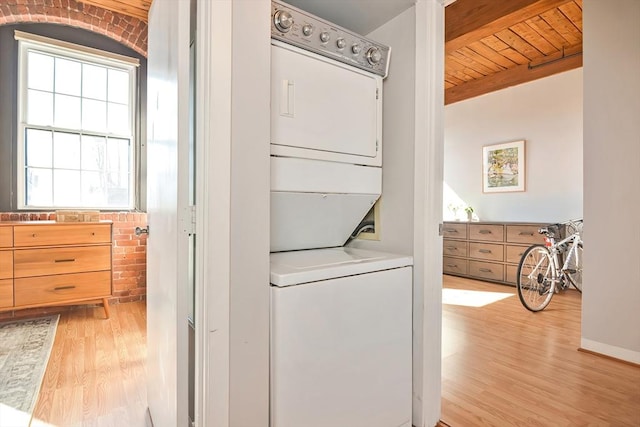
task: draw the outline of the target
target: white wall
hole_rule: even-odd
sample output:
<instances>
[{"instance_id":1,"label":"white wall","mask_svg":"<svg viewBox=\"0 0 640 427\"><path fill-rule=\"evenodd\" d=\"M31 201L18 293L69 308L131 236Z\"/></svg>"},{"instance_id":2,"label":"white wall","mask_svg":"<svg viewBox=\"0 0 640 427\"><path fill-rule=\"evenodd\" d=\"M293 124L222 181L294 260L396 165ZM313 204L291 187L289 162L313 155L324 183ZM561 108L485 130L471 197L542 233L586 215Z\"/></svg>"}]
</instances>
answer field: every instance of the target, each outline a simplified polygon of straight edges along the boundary
<instances>
[{"instance_id":1,"label":"white wall","mask_svg":"<svg viewBox=\"0 0 640 427\"><path fill-rule=\"evenodd\" d=\"M460 203L472 206L479 219L491 221L512 221L555 222L582 217L583 192L582 187L583 176L582 157L583 134L582 129L582 70L581 68L445 106L445 166L444 170L445 196L443 215L447 219L454 219L447 206L456 199L447 196L447 186L461 199ZM513 141L526 139L526 192L482 193L482 146Z\"/></svg>"},{"instance_id":2,"label":"white wall","mask_svg":"<svg viewBox=\"0 0 640 427\"><path fill-rule=\"evenodd\" d=\"M369 37L391 46L392 52L389 76L384 82L383 129L383 184L379 241L354 241L353 246L412 255L414 259L413 374L413 424L420 427L435 425L440 417L441 326L442 242L438 234L438 224L441 220L442 142L443 100L443 6L436 0L420 0L414 6L371 33Z\"/></svg>"},{"instance_id":3,"label":"white wall","mask_svg":"<svg viewBox=\"0 0 640 427\"><path fill-rule=\"evenodd\" d=\"M640 364L640 265L637 248L640 237L640 224L635 215L640 209L640 75L640 3L636 0L585 0L583 4L584 39L584 141L585 193L585 257L581 347Z\"/></svg>"}]
</instances>

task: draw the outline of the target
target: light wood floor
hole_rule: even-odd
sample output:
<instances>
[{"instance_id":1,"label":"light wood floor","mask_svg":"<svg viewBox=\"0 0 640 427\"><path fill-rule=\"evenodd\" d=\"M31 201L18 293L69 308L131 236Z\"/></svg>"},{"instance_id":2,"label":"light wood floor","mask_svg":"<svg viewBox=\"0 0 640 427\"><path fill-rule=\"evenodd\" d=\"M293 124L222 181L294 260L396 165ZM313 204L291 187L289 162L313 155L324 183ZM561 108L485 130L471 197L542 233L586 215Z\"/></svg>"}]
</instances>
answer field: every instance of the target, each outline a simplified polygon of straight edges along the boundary
<instances>
[{"instance_id":1,"label":"light wood floor","mask_svg":"<svg viewBox=\"0 0 640 427\"><path fill-rule=\"evenodd\" d=\"M146 310L145 301L112 305L110 319L105 319L102 307L78 309L61 314L54 344L34 413L32 427L54 426L59 427L90 426L145 427L145 412L147 407L146 386Z\"/></svg>"},{"instance_id":2,"label":"light wood floor","mask_svg":"<svg viewBox=\"0 0 640 427\"><path fill-rule=\"evenodd\" d=\"M443 310L442 420L452 427L517 425L524 426L640 426L640 368L578 351L580 336L580 298L574 291L555 295L549 307L540 313L530 313L520 305L514 288L444 275L444 288L509 293L510 297L479 308L444 304ZM112 426L143 427L146 408L145 350L146 332L144 302L113 305L110 320L103 319L103 311L100 307L75 310L61 315L56 338L31 426Z\"/></svg>"},{"instance_id":3,"label":"light wood floor","mask_svg":"<svg viewBox=\"0 0 640 427\"><path fill-rule=\"evenodd\" d=\"M578 292L570 291L555 295L547 309L538 313L528 312L520 303L513 287L492 284L444 275L443 288L509 293L514 295L480 308L443 304L442 419L450 426L626 426L640 426L640 367L578 351L580 344L581 316L581 301Z\"/></svg>"}]
</instances>

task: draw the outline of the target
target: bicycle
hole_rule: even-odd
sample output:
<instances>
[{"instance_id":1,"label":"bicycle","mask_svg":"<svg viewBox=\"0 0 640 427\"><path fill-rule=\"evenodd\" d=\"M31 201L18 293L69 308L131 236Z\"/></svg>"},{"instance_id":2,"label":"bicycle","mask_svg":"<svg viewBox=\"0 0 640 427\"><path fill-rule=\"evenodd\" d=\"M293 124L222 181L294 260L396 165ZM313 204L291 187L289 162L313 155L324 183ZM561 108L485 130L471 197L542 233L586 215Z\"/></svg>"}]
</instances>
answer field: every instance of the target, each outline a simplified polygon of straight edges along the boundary
<instances>
[{"instance_id":1,"label":"bicycle","mask_svg":"<svg viewBox=\"0 0 640 427\"><path fill-rule=\"evenodd\" d=\"M583 251L582 230L583 220L579 219L557 224L553 224L539 229L538 232L545 235L545 244L536 244L529 247L524 253L519 263L517 271L517 292L520 300L524 307L533 312L541 311L549 304L554 293L567 289L571 285L582 294L582 271ZM563 227L567 237L557 240Z\"/></svg>"}]
</instances>

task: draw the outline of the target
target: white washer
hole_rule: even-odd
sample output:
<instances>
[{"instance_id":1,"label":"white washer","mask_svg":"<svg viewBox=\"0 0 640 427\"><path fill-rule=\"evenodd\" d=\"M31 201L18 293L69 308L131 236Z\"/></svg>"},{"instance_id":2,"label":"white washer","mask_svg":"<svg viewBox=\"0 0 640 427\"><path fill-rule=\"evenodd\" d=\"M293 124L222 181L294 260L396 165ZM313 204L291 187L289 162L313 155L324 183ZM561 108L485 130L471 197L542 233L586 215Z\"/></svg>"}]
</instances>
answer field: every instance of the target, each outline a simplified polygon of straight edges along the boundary
<instances>
[{"instance_id":1,"label":"white washer","mask_svg":"<svg viewBox=\"0 0 640 427\"><path fill-rule=\"evenodd\" d=\"M341 247L277 253L271 255L271 427L411 427L412 404L412 257Z\"/></svg>"}]
</instances>

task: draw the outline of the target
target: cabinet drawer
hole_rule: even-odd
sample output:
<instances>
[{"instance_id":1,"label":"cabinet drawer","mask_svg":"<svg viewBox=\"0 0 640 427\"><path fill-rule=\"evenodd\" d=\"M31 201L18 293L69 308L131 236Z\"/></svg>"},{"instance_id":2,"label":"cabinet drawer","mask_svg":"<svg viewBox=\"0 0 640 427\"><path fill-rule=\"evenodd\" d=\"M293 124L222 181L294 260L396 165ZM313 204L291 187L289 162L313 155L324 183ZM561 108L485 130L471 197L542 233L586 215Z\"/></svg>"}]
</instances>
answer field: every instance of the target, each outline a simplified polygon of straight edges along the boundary
<instances>
[{"instance_id":1,"label":"cabinet drawer","mask_svg":"<svg viewBox=\"0 0 640 427\"><path fill-rule=\"evenodd\" d=\"M0 280L0 308L6 308L13 307L13 279L4 280Z\"/></svg>"},{"instance_id":2,"label":"cabinet drawer","mask_svg":"<svg viewBox=\"0 0 640 427\"><path fill-rule=\"evenodd\" d=\"M23 306L64 302L86 299L106 297L111 294L111 274L109 271L99 272L69 274L45 277L38 277L15 279L15 303L16 307Z\"/></svg>"},{"instance_id":3,"label":"cabinet drawer","mask_svg":"<svg viewBox=\"0 0 640 427\"><path fill-rule=\"evenodd\" d=\"M443 224L443 237L448 238L463 239L467 239L467 224L463 223L450 223L448 222Z\"/></svg>"},{"instance_id":4,"label":"cabinet drawer","mask_svg":"<svg viewBox=\"0 0 640 427\"><path fill-rule=\"evenodd\" d=\"M13 277L13 251L0 251L0 279L9 279Z\"/></svg>"},{"instance_id":5,"label":"cabinet drawer","mask_svg":"<svg viewBox=\"0 0 640 427\"><path fill-rule=\"evenodd\" d=\"M467 242L463 241L451 240L444 239L443 242L443 253L446 257L447 255L452 256L467 257Z\"/></svg>"},{"instance_id":6,"label":"cabinet drawer","mask_svg":"<svg viewBox=\"0 0 640 427\"><path fill-rule=\"evenodd\" d=\"M106 223L102 224L90 223L92 224L56 224L15 226L13 239L15 247L41 246L82 244L111 243L111 224Z\"/></svg>"},{"instance_id":7,"label":"cabinet drawer","mask_svg":"<svg viewBox=\"0 0 640 427\"><path fill-rule=\"evenodd\" d=\"M529 246L525 246L507 245L505 250L506 258L506 262L516 264L518 264L523 254Z\"/></svg>"},{"instance_id":8,"label":"cabinet drawer","mask_svg":"<svg viewBox=\"0 0 640 427\"><path fill-rule=\"evenodd\" d=\"M88 271L109 270L111 267L111 246L89 246L85 247L73 247L42 249L36 249L14 250L14 278L84 272Z\"/></svg>"},{"instance_id":9,"label":"cabinet drawer","mask_svg":"<svg viewBox=\"0 0 640 427\"><path fill-rule=\"evenodd\" d=\"M504 267L502 264L498 264L486 262L474 261L469 261L469 275L486 279L491 280L499 281L503 281L504 275Z\"/></svg>"},{"instance_id":10,"label":"cabinet drawer","mask_svg":"<svg viewBox=\"0 0 640 427\"><path fill-rule=\"evenodd\" d=\"M513 285L516 285L517 271L518 266L516 265L506 265L505 274L505 281Z\"/></svg>"},{"instance_id":11,"label":"cabinet drawer","mask_svg":"<svg viewBox=\"0 0 640 427\"><path fill-rule=\"evenodd\" d=\"M544 237L537 232L540 226L536 225L507 225L507 242L514 243L524 243L529 245L538 243L543 244L544 242Z\"/></svg>"},{"instance_id":12,"label":"cabinet drawer","mask_svg":"<svg viewBox=\"0 0 640 427\"><path fill-rule=\"evenodd\" d=\"M452 274L457 274L466 275L468 271L467 260L463 259L448 257L443 257L443 273Z\"/></svg>"},{"instance_id":13,"label":"cabinet drawer","mask_svg":"<svg viewBox=\"0 0 640 427\"><path fill-rule=\"evenodd\" d=\"M13 227L11 226L0 226L0 247L12 247L13 245Z\"/></svg>"},{"instance_id":14,"label":"cabinet drawer","mask_svg":"<svg viewBox=\"0 0 640 427\"><path fill-rule=\"evenodd\" d=\"M489 224L471 224L469 227L469 239L472 240L493 241L500 242L504 241L504 229L503 225Z\"/></svg>"},{"instance_id":15,"label":"cabinet drawer","mask_svg":"<svg viewBox=\"0 0 640 427\"><path fill-rule=\"evenodd\" d=\"M504 258L503 251L504 246L499 244L489 244L485 243L469 242L469 257L474 258L486 260L499 261L503 261Z\"/></svg>"}]
</instances>

